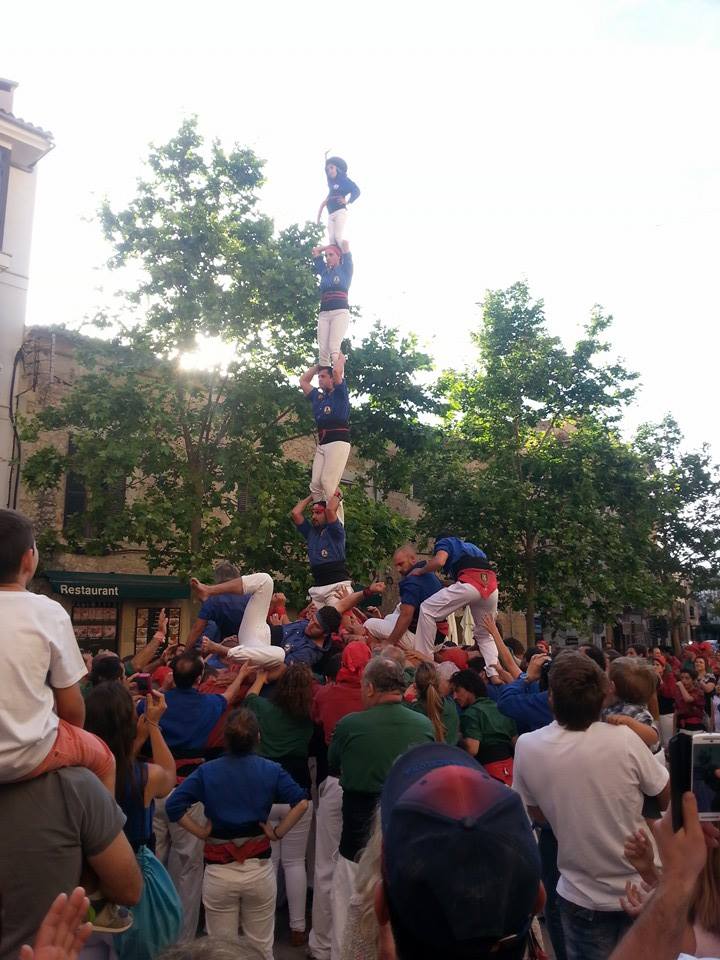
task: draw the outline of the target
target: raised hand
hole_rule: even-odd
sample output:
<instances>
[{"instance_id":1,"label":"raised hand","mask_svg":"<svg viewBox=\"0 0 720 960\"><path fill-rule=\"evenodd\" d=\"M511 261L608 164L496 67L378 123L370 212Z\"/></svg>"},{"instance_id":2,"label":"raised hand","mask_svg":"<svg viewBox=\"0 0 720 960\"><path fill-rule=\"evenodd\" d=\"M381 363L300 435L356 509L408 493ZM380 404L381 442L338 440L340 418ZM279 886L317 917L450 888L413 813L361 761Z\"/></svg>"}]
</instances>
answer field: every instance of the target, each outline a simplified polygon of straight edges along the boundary
<instances>
[{"instance_id":1,"label":"raised hand","mask_svg":"<svg viewBox=\"0 0 720 960\"><path fill-rule=\"evenodd\" d=\"M89 901L82 887L76 887L69 897L64 893L59 894L51 906L41 924L35 939L35 946L23 945L20 952L20 960L76 960L92 931L92 924L84 922L89 906Z\"/></svg>"}]
</instances>

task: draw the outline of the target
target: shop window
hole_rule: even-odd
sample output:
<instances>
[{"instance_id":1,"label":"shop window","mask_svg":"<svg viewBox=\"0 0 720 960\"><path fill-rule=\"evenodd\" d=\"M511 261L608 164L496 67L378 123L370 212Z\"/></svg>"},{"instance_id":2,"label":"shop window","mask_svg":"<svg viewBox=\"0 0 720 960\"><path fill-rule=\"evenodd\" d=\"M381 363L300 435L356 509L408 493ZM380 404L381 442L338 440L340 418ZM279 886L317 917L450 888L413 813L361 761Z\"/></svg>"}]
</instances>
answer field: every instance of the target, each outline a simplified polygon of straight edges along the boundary
<instances>
[{"instance_id":1,"label":"shop window","mask_svg":"<svg viewBox=\"0 0 720 960\"><path fill-rule=\"evenodd\" d=\"M73 603L71 614L71 618L76 637L81 648L94 654L101 649L107 649L117 652L119 635L119 604L100 604L95 601Z\"/></svg>"},{"instance_id":2,"label":"shop window","mask_svg":"<svg viewBox=\"0 0 720 960\"><path fill-rule=\"evenodd\" d=\"M136 609L135 638L135 652L145 646L156 632L161 606L157 607L141 607ZM169 644L175 644L179 642L180 636L180 607L165 607L168 620L168 628L167 635Z\"/></svg>"}]
</instances>

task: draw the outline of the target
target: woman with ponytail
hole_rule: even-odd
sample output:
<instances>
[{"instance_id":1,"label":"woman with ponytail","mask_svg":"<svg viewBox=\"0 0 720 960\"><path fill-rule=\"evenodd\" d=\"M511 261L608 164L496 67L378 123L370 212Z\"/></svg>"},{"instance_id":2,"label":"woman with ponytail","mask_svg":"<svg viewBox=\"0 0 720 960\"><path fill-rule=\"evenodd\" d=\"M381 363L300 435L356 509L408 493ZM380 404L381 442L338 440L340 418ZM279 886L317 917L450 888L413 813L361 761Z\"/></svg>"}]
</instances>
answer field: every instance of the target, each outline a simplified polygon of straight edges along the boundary
<instances>
[{"instance_id":1,"label":"woman with ponytail","mask_svg":"<svg viewBox=\"0 0 720 960\"><path fill-rule=\"evenodd\" d=\"M456 745L459 737L459 716L454 702L451 698L442 696L439 686L440 678L434 665L423 661L418 667L415 674L415 686L417 693L417 701L411 705L413 709L426 715L433 725L436 741Z\"/></svg>"}]
</instances>

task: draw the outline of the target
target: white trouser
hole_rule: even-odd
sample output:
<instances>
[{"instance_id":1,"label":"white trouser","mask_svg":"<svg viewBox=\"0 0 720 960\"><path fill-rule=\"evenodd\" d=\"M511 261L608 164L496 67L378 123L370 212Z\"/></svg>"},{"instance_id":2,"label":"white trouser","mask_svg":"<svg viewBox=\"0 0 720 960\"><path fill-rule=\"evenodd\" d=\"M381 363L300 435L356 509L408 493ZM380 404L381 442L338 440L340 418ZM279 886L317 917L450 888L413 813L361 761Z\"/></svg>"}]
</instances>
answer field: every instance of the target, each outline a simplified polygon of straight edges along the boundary
<instances>
[{"instance_id":1,"label":"white trouser","mask_svg":"<svg viewBox=\"0 0 720 960\"><path fill-rule=\"evenodd\" d=\"M486 600L471 584L456 582L450 586L442 589L426 599L420 606L417 629L415 637L415 649L424 654L432 656L435 648L436 623L448 618L456 611L469 604L474 621L473 637L488 667L494 667L498 660L497 648L492 638L482 623L483 614L496 615L498 603L498 590L493 591Z\"/></svg>"},{"instance_id":2,"label":"white trouser","mask_svg":"<svg viewBox=\"0 0 720 960\"><path fill-rule=\"evenodd\" d=\"M381 640L387 640L393 631L399 617L399 605L394 611L383 618L369 618L364 624L365 629L375 638ZM415 635L407 629L399 641L399 645L406 649L415 649Z\"/></svg>"},{"instance_id":3,"label":"white trouser","mask_svg":"<svg viewBox=\"0 0 720 960\"><path fill-rule=\"evenodd\" d=\"M351 581L348 580L322 586L314 586L309 588L308 593L309 598L317 608L327 605L335 606L341 597L341 592L345 589L352 592L352 585Z\"/></svg>"},{"instance_id":4,"label":"white trouser","mask_svg":"<svg viewBox=\"0 0 720 960\"><path fill-rule=\"evenodd\" d=\"M282 864L288 905L290 930L304 932L307 891L306 853L314 806L309 802L307 810L291 830L279 841L272 843L272 861L276 875L280 863ZM268 822L275 828L291 809L288 804L272 804Z\"/></svg>"},{"instance_id":5,"label":"white trouser","mask_svg":"<svg viewBox=\"0 0 720 960\"><path fill-rule=\"evenodd\" d=\"M177 824L169 822L165 809L166 799L157 799L155 803L153 826L156 839L156 856L166 867L176 889L182 905L183 919L179 942L188 942L195 939L199 917L203 879L203 860L204 842ZM194 820L201 825L205 823L202 803L192 804L188 811Z\"/></svg>"},{"instance_id":6,"label":"white trouser","mask_svg":"<svg viewBox=\"0 0 720 960\"><path fill-rule=\"evenodd\" d=\"M239 957L266 960L273 960L273 948L276 901L276 879L271 860L251 858L242 863L208 864L205 871L202 893L208 936L242 944L243 949L238 953ZM239 921L242 925L243 937L238 936Z\"/></svg>"},{"instance_id":7,"label":"white trouser","mask_svg":"<svg viewBox=\"0 0 720 960\"><path fill-rule=\"evenodd\" d=\"M330 960L331 952L332 921L331 902L334 874L342 828L342 790L337 777L328 776L320 787L316 819L315 866L313 884L312 927L309 937L309 948L316 960Z\"/></svg>"},{"instance_id":8,"label":"white trouser","mask_svg":"<svg viewBox=\"0 0 720 960\"><path fill-rule=\"evenodd\" d=\"M266 573L257 573L242 577L243 593L251 595L238 632L238 645L227 652L228 659L248 662L261 667L273 667L285 660L285 652L282 647L271 646L271 635L267 619L274 588L273 579Z\"/></svg>"},{"instance_id":9,"label":"white trouser","mask_svg":"<svg viewBox=\"0 0 720 960\"><path fill-rule=\"evenodd\" d=\"M340 960L344 937L345 927L350 901L355 891L355 884L358 868L358 864L338 854L333 879L331 900L332 916L331 960Z\"/></svg>"},{"instance_id":10,"label":"white trouser","mask_svg":"<svg viewBox=\"0 0 720 960\"><path fill-rule=\"evenodd\" d=\"M321 311L318 316L317 327L317 336L320 366L334 366L340 352L341 344L350 323L350 314L347 307L333 310Z\"/></svg>"},{"instance_id":11,"label":"white trouser","mask_svg":"<svg viewBox=\"0 0 720 960\"><path fill-rule=\"evenodd\" d=\"M669 742L674 733L674 713L668 714L660 714L658 721L658 726L662 745L664 749L668 749Z\"/></svg>"},{"instance_id":12,"label":"white trouser","mask_svg":"<svg viewBox=\"0 0 720 960\"><path fill-rule=\"evenodd\" d=\"M310 489L314 502L322 500L329 501L334 495L338 489L349 457L351 446L349 442L340 440L317 445L313 462ZM344 522L343 502L339 503L337 517L340 521Z\"/></svg>"},{"instance_id":13,"label":"white trouser","mask_svg":"<svg viewBox=\"0 0 720 960\"><path fill-rule=\"evenodd\" d=\"M344 207L328 215L328 243L340 246L344 237L344 233L347 216L347 209Z\"/></svg>"}]
</instances>

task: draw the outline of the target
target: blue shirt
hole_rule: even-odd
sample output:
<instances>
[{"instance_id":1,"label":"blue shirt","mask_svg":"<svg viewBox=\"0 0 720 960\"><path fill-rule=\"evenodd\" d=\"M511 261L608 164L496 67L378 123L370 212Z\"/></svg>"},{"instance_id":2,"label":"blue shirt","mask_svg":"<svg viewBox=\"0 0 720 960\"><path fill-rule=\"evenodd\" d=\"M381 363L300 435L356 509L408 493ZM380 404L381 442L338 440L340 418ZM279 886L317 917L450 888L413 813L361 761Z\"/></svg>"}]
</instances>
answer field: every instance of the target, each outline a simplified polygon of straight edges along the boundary
<instances>
[{"instance_id":1,"label":"blue shirt","mask_svg":"<svg viewBox=\"0 0 720 960\"><path fill-rule=\"evenodd\" d=\"M433 552L434 556L440 550L447 552L448 558L442 569L445 574L456 576L457 572L457 564L462 560L468 557L474 557L480 559L487 559L486 554L475 545L455 537L444 537L436 540Z\"/></svg>"},{"instance_id":2,"label":"blue shirt","mask_svg":"<svg viewBox=\"0 0 720 960\"><path fill-rule=\"evenodd\" d=\"M334 180L328 179L328 186L329 190L327 200L327 205L328 213L332 213L339 209L343 209L347 206L341 203L338 198L345 197L349 194L348 204L353 202L360 196L360 188L347 175L338 170L338 174Z\"/></svg>"},{"instance_id":3,"label":"blue shirt","mask_svg":"<svg viewBox=\"0 0 720 960\"><path fill-rule=\"evenodd\" d=\"M177 822L195 802L203 802L206 816L213 824L212 836L221 839L246 836L256 836L262 834L258 823L267 821L273 803L286 803L293 806L306 798L306 794L279 764L254 754L239 756L227 755L202 765L171 793L166 802L166 811L170 822Z\"/></svg>"},{"instance_id":4,"label":"blue shirt","mask_svg":"<svg viewBox=\"0 0 720 960\"><path fill-rule=\"evenodd\" d=\"M338 384L327 394L318 388L314 388L307 396L312 405L313 415L319 429L330 428L338 424L347 424L350 416L350 406L348 392L345 380Z\"/></svg>"},{"instance_id":5,"label":"blue shirt","mask_svg":"<svg viewBox=\"0 0 720 960\"><path fill-rule=\"evenodd\" d=\"M430 572L415 576L407 575L401 579L398 586L400 602L414 607L413 618L409 627L409 631L416 632L419 608L423 601L443 588L443 584L435 573ZM411 569L416 569L424 566L426 561L418 561Z\"/></svg>"},{"instance_id":6,"label":"blue shirt","mask_svg":"<svg viewBox=\"0 0 720 960\"><path fill-rule=\"evenodd\" d=\"M209 621L214 621L217 626L221 640L237 634L252 594L236 594L228 593L209 597L203 603L198 613L198 618Z\"/></svg>"},{"instance_id":7,"label":"blue shirt","mask_svg":"<svg viewBox=\"0 0 720 960\"><path fill-rule=\"evenodd\" d=\"M314 258L314 272L320 276L320 288L321 294L333 293L340 291L347 293L351 284L353 273L353 262L351 253L347 252L342 255L341 261L333 268L328 267L322 255Z\"/></svg>"},{"instance_id":8,"label":"blue shirt","mask_svg":"<svg viewBox=\"0 0 720 960\"><path fill-rule=\"evenodd\" d=\"M346 539L344 526L339 520L316 527L305 518L301 523L296 525L298 532L306 539L309 563L311 567L327 563L335 563L345 561L346 557Z\"/></svg>"},{"instance_id":9,"label":"blue shirt","mask_svg":"<svg viewBox=\"0 0 720 960\"><path fill-rule=\"evenodd\" d=\"M526 684L522 676L510 683L494 688L499 691L497 698L497 707L506 716L514 720L518 729L519 734L530 732L552 723L555 718L550 707L548 691L538 692L536 684Z\"/></svg>"},{"instance_id":10,"label":"blue shirt","mask_svg":"<svg viewBox=\"0 0 720 960\"><path fill-rule=\"evenodd\" d=\"M167 708L160 720L160 729L169 748L174 755L188 757L202 755L211 732L229 705L221 694L200 693L196 688L185 689L175 688L165 694ZM145 705L143 699L138 702L138 712L143 714Z\"/></svg>"},{"instance_id":11,"label":"blue shirt","mask_svg":"<svg viewBox=\"0 0 720 960\"><path fill-rule=\"evenodd\" d=\"M285 664L302 663L306 664L312 668L331 649L332 639L330 635L325 636L322 646L317 645L316 638L308 636L306 631L309 621L305 620L300 620L284 625L280 628L282 632L282 638L280 642L274 637L273 644L282 646L286 653Z\"/></svg>"}]
</instances>

